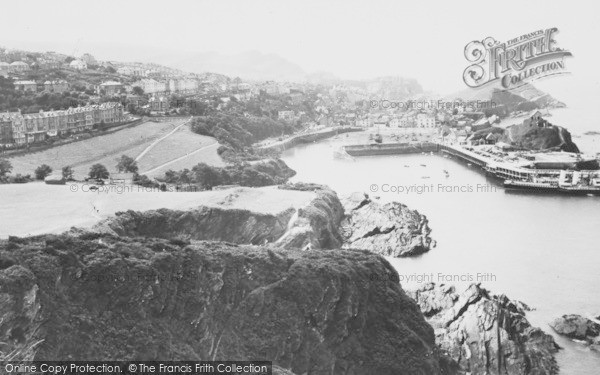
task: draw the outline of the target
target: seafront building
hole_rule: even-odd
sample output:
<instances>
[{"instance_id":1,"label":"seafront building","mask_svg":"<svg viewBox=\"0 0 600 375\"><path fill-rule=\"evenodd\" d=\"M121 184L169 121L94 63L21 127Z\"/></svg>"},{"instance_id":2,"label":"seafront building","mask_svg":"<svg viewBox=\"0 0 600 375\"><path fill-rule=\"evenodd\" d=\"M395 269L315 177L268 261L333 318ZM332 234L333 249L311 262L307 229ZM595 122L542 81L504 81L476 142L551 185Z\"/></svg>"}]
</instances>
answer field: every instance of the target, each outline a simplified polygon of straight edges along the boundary
<instances>
[{"instance_id":1,"label":"seafront building","mask_svg":"<svg viewBox=\"0 0 600 375\"><path fill-rule=\"evenodd\" d=\"M120 123L124 121L124 112L122 104L117 102L108 102L98 105L91 105L63 110L34 113L35 114L22 114L18 112L8 112L0 113L0 144L13 144L17 146L37 143L43 141L48 137L76 133L93 129L94 125Z\"/></svg>"}]
</instances>

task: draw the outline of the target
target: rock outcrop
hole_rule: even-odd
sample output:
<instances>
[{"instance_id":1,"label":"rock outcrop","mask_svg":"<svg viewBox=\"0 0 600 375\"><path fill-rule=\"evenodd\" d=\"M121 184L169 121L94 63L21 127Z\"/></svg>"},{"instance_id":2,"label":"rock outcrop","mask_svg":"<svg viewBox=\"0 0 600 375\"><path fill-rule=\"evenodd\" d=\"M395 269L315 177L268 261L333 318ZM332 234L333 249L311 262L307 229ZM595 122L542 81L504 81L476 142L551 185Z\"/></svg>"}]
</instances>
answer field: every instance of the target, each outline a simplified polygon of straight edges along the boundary
<instances>
[{"instance_id":1,"label":"rock outcrop","mask_svg":"<svg viewBox=\"0 0 600 375\"><path fill-rule=\"evenodd\" d=\"M89 232L76 236L65 234L11 239L0 243L0 332L1 352L30 353L28 359L45 360L65 359L74 360L267 360L296 374L345 374L349 375L442 374L446 363L435 344L433 331L423 317L416 303L405 294L398 283L393 281L396 271L381 257L366 251L345 250L329 251L301 251L210 242L187 243L183 241L141 237L128 238ZM381 275L375 283L372 275Z\"/></svg>"},{"instance_id":2,"label":"rock outcrop","mask_svg":"<svg viewBox=\"0 0 600 375\"><path fill-rule=\"evenodd\" d=\"M506 128L502 137L501 141L519 148L527 150L560 150L568 152L579 152L578 148L572 140L571 134L564 127L549 124L546 120L542 119L538 120L539 124L534 120L526 119L523 123L510 126Z\"/></svg>"},{"instance_id":3,"label":"rock outcrop","mask_svg":"<svg viewBox=\"0 0 600 375\"><path fill-rule=\"evenodd\" d=\"M417 290L409 293L415 300L434 329L438 346L460 365L460 370L475 375L533 374L538 375L559 373L554 355L558 348L552 337L539 329L531 326L524 315L528 307L519 302L509 300L505 295L495 296L474 283L463 293L458 294L453 286L429 284Z\"/></svg>"},{"instance_id":4,"label":"rock outcrop","mask_svg":"<svg viewBox=\"0 0 600 375\"><path fill-rule=\"evenodd\" d=\"M346 217L342 222L340 231L344 239L344 248L351 248L366 249L385 256L404 257L417 255L429 251L433 244L432 240L429 235L431 231L426 217L415 210L411 210L405 205L395 202L384 204L372 201L367 194L355 193L343 201Z\"/></svg>"},{"instance_id":5,"label":"rock outcrop","mask_svg":"<svg viewBox=\"0 0 600 375\"><path fill-rule=\"evenodd\" d=\"M285 248L331 249L340 247L343 240L338 230L341 221L344 215L344 209L336 193L328 188L322 187L314 189L318 197L307 206L297 210L288 223L287 231L276 242L276 244Z\"/></svg>"},{"instance_id":6,"label":"rock outcrop","mask_svg":"<svg viewBox=\"0 0 600 375\"><path fill-rule=\"evenodd\" d=\"M180 210L162 209L142 212L130 211L116 213L115 217L105 220L94 227L94 231L123 236L140 236L187 240L201 240L224 241L233 243L262 245L268 243L275 243L286 248L323 248L328 249L340 247L342 240L338 232L338 227L343 215L343 208L335 192L327 188L319 187L315 192L315 198L304 207L296 208L291 207L278 213L262 213L228 207L201 206L197 208L184 211Z\"/></svg>"},{"instance_id":7,"label":"rock outcrop","mask_svg":"<svg viewBox=\"0 0 600 375\"><path fill-rule=\"evenodd\" d=\"M600 324L582 316L574 314L565 315L552 321L549 325L559 334L574 340L582 341L590 345L590 348L600 351Z\"/></svg>"},{"instance_id":8,"label":"rock outcrop","mask_svg":"<svg viewBox=\"0 0 600 375\"><path fill-rule=\"evenodd\" d=\"M355 193L342 203L335 192L324 186L309 184L282 185L280 189L311 191L316 197L303 207L291 207L277 213L262 213L225 206L202 206L184 211L180 210L163 209L141 212L132 211L120 212L96 225L93 231L115 235L134 237L138 236L185 240L206 240L258 245L273 244L283 248L318 249L354 248L363 249L386 256L404 257L417 255L429 251L434 243L429 235L431 231L426 217L402 204L394 202L385 204L374 202L365 194Z\"/></svg>"}]
</instances>

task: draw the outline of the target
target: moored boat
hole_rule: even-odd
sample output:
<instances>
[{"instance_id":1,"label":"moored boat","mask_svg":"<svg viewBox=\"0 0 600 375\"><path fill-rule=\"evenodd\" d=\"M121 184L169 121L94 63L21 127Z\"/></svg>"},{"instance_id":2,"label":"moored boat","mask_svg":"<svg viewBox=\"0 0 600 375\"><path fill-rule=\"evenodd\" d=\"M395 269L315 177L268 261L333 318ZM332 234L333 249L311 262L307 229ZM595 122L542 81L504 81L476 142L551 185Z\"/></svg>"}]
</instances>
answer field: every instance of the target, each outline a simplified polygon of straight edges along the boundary
<instances>
[{"instance_id":1,"label":"moored boat","mask_svg":"<svg viewBox=\"0 0 600 375\"><path fill-rule=\"evenodd\" d=\"M554 184L549 182L533 182L514 180L505 180L503 184L506 189L513 189L526 190L535 193L554 193L558 191L558 184Z\"/></svg>"}]
</instances>

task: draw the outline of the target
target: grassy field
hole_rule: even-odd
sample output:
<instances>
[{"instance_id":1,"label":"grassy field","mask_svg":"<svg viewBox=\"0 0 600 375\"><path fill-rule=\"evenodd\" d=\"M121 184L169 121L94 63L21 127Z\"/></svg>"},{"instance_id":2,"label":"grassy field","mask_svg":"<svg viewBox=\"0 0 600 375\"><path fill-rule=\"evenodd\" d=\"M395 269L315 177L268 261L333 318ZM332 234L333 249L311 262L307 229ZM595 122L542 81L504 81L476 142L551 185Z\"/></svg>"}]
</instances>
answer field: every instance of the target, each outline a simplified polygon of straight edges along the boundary
<instances>
[{"instance_id":1,"label":"grassy field","mask_svg":"<svg viewBox=\"0 0 600 375\"><path fill-rule=\"evenodd\" d=\"M215 166L224 166L225 164L215 151L220 146L214 138L197 134L191 131L189 126L183 126L169 136L158 143L138 160L138 165L141 173L149 174L147 176L159 176L169 169L178 170L186 168L190 168L199 163L202 162Z\"/></svg>"},{"instance_id":2,"label":"grassy field","mask_svg":"<svg viewBox=\"0 0 600 375\"><path fill-rule=\"evenodd\" d=\"M20 173L33 175L35 168L42 164L49 164L57 173L63 167L69 165L75 169L75 178L82 178L86 176L91 166L96 163L104 164L111 173L116 171L116 159L122 155L126 155L135 158L142 154L138 161L141 172L158 167L170 161L183 157L187 154L216 142L213 138L195 134L188 130L185 119L173 119L172 121L158 122L148 121L134 127L118 131L114 133L56 147L43 151L10 158L13 168L12 174ZM204 155L208 162L218 163L222 162L216 153L217 143L210 155ZM198 163L194 155L190 160L182 159L178 164L190 167Z\"/></svg>"}]
</instances>

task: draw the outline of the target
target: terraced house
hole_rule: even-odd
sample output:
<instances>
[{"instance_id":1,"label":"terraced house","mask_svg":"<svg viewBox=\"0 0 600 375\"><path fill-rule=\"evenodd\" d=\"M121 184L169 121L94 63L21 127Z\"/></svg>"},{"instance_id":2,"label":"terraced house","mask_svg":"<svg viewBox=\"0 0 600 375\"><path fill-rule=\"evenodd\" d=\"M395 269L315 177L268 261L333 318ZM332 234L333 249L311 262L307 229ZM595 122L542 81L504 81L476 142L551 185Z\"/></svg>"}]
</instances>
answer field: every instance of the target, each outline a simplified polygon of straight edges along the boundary
<instances>
[{"instance_id":1,"label":"terraced house","mask_svg":"<svg viewBox=\"0 0 600 375\"><path fill-rule=\"evenodd\" d=\"M19 112L5 113L0 113L0 144L13 144L19 146L40 142L49 137L91 130L95 125L120 123L124 121L123 106L116 102L109 102L98 105L91 105L63 110L25 114Z\"/></svg>"}]
</instances>

